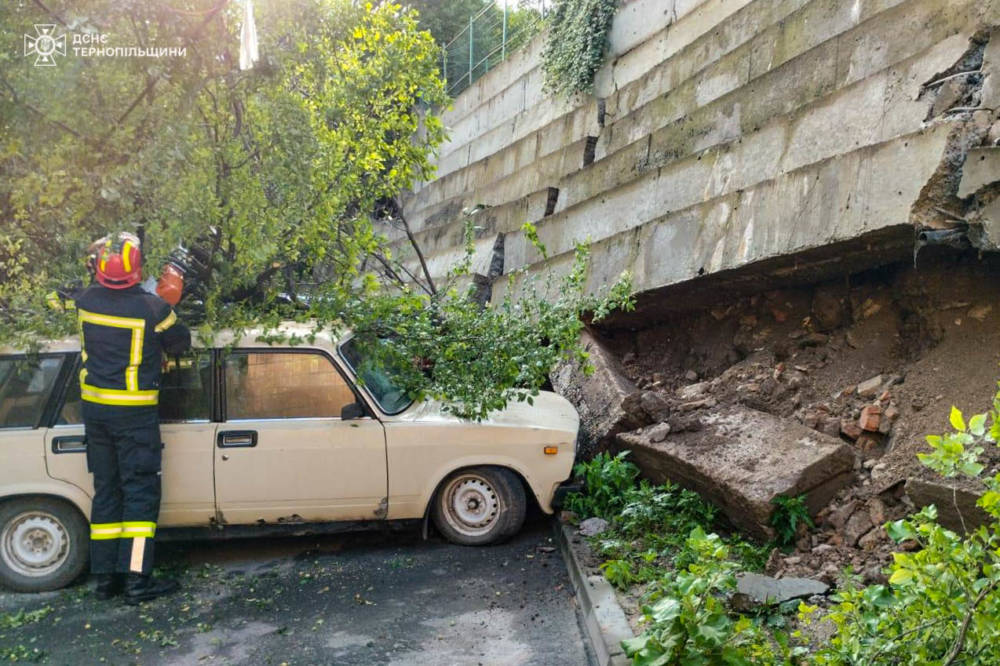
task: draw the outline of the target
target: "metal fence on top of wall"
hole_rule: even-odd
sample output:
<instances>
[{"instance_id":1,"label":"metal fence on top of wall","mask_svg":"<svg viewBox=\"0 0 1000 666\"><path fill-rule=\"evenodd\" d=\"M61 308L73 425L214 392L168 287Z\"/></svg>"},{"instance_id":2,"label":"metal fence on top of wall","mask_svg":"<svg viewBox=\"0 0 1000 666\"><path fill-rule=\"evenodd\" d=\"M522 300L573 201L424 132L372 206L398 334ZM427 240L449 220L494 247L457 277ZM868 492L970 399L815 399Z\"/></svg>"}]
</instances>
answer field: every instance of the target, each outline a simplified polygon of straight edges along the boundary
<instances>
[{"instance_id":1,"label":"metal fence on top of wall","mask_svg":"<svg viewBox=\"0 0 1000 666\"><path fill-rule=\"evenodd\" d=\"M515 7L513 0L498 0L497 4L489 4L469 18L468 25L442 48L442 71L449 95L456 96L489 71L505 60L510 54L523 46L542 29L544 20L552 0L537 0L529 7Z\"/></svg>"}]
</instances>

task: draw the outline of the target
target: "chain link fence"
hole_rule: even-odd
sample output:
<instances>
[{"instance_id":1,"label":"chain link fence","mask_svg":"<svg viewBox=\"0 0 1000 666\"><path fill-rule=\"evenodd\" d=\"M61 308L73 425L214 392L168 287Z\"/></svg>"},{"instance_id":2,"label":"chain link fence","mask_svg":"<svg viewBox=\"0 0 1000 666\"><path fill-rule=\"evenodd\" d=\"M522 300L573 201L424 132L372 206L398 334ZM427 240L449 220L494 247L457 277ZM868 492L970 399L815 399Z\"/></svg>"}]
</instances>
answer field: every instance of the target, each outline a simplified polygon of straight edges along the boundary
<instances>
[{"instance_id":1,"label":"chain link fence","mask_svg":"<svg viewBox=\"0 0 1000 666\"><path fill-rule=\"evenodd\" d=\"M505 60L509 55L523 46L542 30L544 20L552 4L551 0L537 0L530 6L514 6L513 0L498 0L497 4L490 4L469 18L468 25L442 48L442 71L449 95L456 96L489 71Z\"/></svg>"}]
</instances>

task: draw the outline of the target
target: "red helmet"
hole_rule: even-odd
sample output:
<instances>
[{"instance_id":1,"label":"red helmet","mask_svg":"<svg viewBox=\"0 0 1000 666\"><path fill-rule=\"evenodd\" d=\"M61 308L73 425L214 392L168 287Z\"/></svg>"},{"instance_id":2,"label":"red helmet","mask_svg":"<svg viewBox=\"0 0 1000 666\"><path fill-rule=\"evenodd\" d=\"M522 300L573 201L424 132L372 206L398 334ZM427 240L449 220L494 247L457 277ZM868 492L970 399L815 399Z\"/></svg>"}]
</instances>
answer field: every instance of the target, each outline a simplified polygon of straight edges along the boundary
<instances>
[{"instance_id":1,"label":"red helmet","mask_svg":"<svg viewBox=\"0 0 1000 666\"><path fill-rule=\"evenodd\" d=\"M138 284L141 280L142 258L139 239L133 234L126 232L120 232L103 239L103 244L97 248L95 260L96 280L103 286L114 289L124 289Z\"/></svg>"}]
</instances>

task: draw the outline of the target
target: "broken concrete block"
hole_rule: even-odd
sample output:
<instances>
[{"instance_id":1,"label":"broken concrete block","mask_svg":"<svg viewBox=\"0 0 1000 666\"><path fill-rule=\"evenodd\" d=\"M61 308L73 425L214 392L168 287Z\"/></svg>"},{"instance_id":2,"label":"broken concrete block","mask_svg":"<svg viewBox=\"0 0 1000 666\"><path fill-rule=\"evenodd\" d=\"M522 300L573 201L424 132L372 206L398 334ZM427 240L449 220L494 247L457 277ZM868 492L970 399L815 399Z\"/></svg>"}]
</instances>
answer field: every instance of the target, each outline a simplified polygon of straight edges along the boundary
<instances>
[{"instance_id":1,"label":"broken concrete block","mask_svg":"<svg viewBox=\"0 0 1000 666\"><path fill-rule=\"evenodd\" d=\"M581 344L589 354L589 361L595 371L588 376L576 362L562 362L550 375L555 391L570 401L577 409L581 417L580 440L580 450L583 455L591 454L614 437L616 433L642 426L632 422L621 406L625 398L637 391L635 385L626 378L615 357L586 330L581 336Z\"/></svg>"},{"instance_id":2,"label":"broken concrete block","mask_svg":"<svg viewBox=\"0 0 1000 666\"><path fill-rule=\"evenodd\" d=\"M737 575L737 593L745 595L756 604L779 604L793 599L806 598L816 595L823 595L829 590L829 586L819 581L805 578L782 578L778 579L755 573L742 573Z\"/></svg>"},{"instance_id":3,"label":"broken concrete block","mask_svg":"<svg viewBox=\"0 0 1000 666\"><path fill-rule=\"evenodd\" d=\"M874 405L869 405L862 408L858 424L862 430L870 432L878 432L881 418L881 407Z\"/></svg>"},{"instance_id":4,"label":"broken concrete block","mask_svg":"<svg viewBox=\"0 0 1000 666\"><path fill-rule=\"evenodd\" d=\"M809 429L798 423L744 407L733 406L707 413L701 417L701 431L672 433L664 442L652 442L647 432L622 433L617 438L619 448L632 450L632 459L648 478L656 482L673 481L697 492L720 507L733 523L762 539L772 536L769 520L774 508L771 500L778 495L795 496L806 494L808 507L813 514L824 506L853 476L855 456L850 448L839 440Z\"/></svg>"},{"instance_id":5,"label":"broken concrete block","mask_svg":"<svg viewBox=\"0 0 1000 666\"><path fill-rule=\"evenodd\" d=\"M905 491L915 505L919 508L932 504L936 506L938 513L938 523L956 532L971 531L990 520L990 516L975 504L981 495L971 490L962 488L945 480L931 481L914 478L906 480Z\"/></svg>"},{"instance_id":6,"label":"broken concrete block","mask_svg":"<svg viewBox=\"0 0 1000 666\"><path fill-rule=\"evenodd\" d=\"M983 187L1000 179L1000 147L981 147L972 149L968 153L962 171L962 175L959 187L958 196L964 198L976 192Z\"/></svg>"},{"instance_id":7,"label":"broken concrete block","mask_svg":"<svg viewBox=\"0 0 1000 666\"><path fill-rule=\"evenodd\" d=\"M883 378L882 375L878 375L860 383L857 387L857 392L860 397L873 397L878 394L883 382Z\"/></svg>"}]
</instances>

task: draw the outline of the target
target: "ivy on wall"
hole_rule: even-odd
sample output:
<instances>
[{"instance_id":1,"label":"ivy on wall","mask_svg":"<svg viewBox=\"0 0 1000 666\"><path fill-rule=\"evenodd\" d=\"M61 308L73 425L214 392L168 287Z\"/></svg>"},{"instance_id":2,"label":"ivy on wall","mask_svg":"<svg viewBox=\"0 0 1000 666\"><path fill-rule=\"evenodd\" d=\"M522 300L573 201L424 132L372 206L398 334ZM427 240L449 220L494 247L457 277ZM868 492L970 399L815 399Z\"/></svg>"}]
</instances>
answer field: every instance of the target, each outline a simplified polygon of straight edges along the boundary
<instances>
[{"instance_id":1,"label":"ivy on wall","mask_svg":"<svg viewBox=\"0 0 1000 666\"><path fill-rule=\"evenodd\" d=\"M542 56L546 90L561 95L568 96L578 92L589 93L593 90L594 76L603 63L609 35L618 0L557 0L549 19L550 29Z\"/></svg>"}]
</instances>

